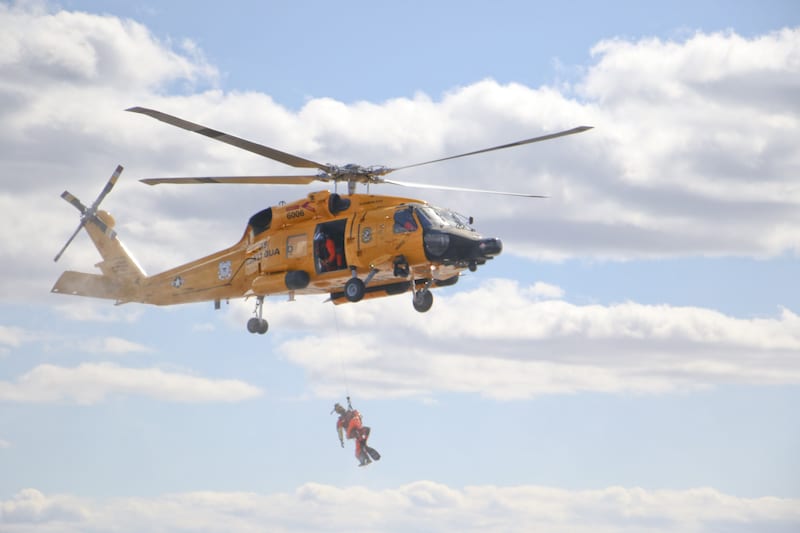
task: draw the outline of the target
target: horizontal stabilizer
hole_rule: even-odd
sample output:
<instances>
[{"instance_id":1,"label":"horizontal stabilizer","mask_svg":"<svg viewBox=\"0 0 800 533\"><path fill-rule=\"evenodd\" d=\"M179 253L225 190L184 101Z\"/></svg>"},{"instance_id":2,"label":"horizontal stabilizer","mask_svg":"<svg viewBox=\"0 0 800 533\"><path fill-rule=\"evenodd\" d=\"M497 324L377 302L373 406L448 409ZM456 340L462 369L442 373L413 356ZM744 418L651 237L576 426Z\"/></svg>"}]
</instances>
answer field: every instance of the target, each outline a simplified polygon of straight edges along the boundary
<instances>
[{"instance_id":1,"label":"horizontal stabilizer","mask_svg":"<svg viewBox=\"0 0 800 533\"><path fill-rule=\"evenodd\" d=\"M123 299L124 295L120 285L107 276L70 271L64 271L50 292L89 297L119 300Z\"/></svg>"}]
</instances>

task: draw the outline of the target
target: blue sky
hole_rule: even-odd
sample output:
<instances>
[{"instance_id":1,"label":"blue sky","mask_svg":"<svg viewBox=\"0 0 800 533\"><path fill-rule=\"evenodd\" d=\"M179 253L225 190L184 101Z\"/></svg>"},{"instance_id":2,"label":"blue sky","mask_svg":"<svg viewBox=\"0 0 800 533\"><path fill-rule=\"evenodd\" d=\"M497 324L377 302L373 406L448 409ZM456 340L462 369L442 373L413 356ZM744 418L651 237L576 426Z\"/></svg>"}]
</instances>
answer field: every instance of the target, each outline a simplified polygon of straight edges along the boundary
<instances>
[{"instance_id":1,"label":"blue sky","mask_svg":"<svg viewBox=\"0 0 800 533\"><path fill-rule=\"evenodd\" d=\"M800 9L792 2L675 2L658 7L635 2L549 4L528 2L286 3L110 2L0 3L0 69L2 260L6 266L0 301L0 529L14 532L118 530L275 531L364 530L640 531L789 530L800 525L800 423L800 291L796 283L800 245L800 106ZM504 239L504 254L456 284L436 291L433 310L419 316L404 296L335 307L319 298L267 299L268 335L255 337L244 330L253 302L232 301L216 312L211 303L161 308L100 302L48 293L64 268L92 272L98 257L85 235L78 237L57 265L51 260L78 222L74 210L58 197L65 188L90 203L118 162L127 168L103 206L115 215L120 237L150 275L227 246L239 238L249 215L267 206L302 197L316 187L145 188L136 179L146 176L285 173L286 167L122 110L137 105L151 107L320 162L404 165L588 123L595 129L567 139L408 171L400 179L470 187L533 191L551 197L540 201L386 187L374 192L419 197L475 216L479 231ZM367 469L356 468L351 446L340 449L330 409L349 392L373 431L371 441L385 459ZM355 525L348 509L355 500L364 514Z\"/></svg>"},{"instance_id":2,"label":"blue sky","mask_svg":"<svg viewBox=\"0 0 800 533\"><path fill-rule=\"evenodd\" d=\"M769 1L755 8L748 2L674 2L669 5L651 5L630 0L607 5L577 0L564 6L544 2L530 3L503 1L490 5L483 2L406 2L401 5L363 1L344 3L237 2L235 10L213 2L176 1L163 5L111 1L101 2L63 2L64 7L135 18L161 38L192 39L210 62L220 68L220 85L229 90L262 90L284 106L297 109L310 97L329 97L348 103L363 100L376 102L395 97L408 97L421 90L434 97L448 90L490 77L501 83L518 82L534 87L561 79L571 80L590 63L590 48L600 40L616 37L633 40L646 37L682 38L699 29L707 31L735 30L743 36L753 36L792 24L798 9L787 1Z\"/></svg>"}]
</instances>

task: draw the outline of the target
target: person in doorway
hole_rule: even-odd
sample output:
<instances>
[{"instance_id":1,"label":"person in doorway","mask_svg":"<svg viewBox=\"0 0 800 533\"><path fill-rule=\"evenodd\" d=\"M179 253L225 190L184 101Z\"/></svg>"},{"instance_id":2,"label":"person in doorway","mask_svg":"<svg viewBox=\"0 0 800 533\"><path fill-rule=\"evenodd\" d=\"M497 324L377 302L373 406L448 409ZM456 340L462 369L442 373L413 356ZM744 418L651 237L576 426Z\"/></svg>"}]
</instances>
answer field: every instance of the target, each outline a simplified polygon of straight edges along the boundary
<instances>
[{"instance_id":1,"label":"person in doorway","mask_svg":"<svg viewBox=\"0 0 800 533\"><path fill-rule=\"evenodd\" d=\"M348 397L348 410L338 403L335 404L333 412L336 412L339 416L336 427L341 446L344 447L344 438L355 440L355 457L359 462L359 466L364 466L371 463L373 459L379 461L380 455L377 451L367 445L367 441L371 431L369 427L363 425L360 413L352 408Z\"/></svg>"},{"instance_id":2,"label":"person in doorway","mask_svg":"<svg viewBox=\"0 0 800 533\"><path fill-rule=\"evenodd\" d=\"M323 233L317 235L316 239L319 244L318 253L321 267L321 271L325 272L340 269L342 266L342 256L338 251L335 241L331 235Z\"/></svg>"},{"instance_id":3,"label":"person in doorway","mask_svg":"<svg viewBox=\"0 0 800 533\"><path fill-rule=\"evenodd\" d=\"M328 235L325 241L325 256L326 270L330 271L336 269L336 256L335 243L332 236Z\"/></svg>"}]
</instances>

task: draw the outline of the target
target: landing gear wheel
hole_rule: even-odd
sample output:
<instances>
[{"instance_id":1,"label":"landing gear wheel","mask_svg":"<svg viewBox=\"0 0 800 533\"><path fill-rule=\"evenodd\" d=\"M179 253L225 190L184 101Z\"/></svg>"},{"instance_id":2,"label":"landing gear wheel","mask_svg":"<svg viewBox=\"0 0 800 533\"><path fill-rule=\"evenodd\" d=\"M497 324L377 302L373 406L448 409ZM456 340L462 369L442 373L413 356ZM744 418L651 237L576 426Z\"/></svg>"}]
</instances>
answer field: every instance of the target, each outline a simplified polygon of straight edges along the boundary
<instances>
[{"instance_id":1,"label":"landing gear wheel","mask_svg":"<svg viewBox=\"0 0 800 533\"><path fill-rule=\"evenodd\" d=\"M269 327L267 320L260 318L253 317L247 321L247 330L251 333L265 334L268 331Z\"/></svg>"},{"instance_id":2,"label":"landing gear wheel","mask_svg":"<svg viewBox=\"0 0 800 533\"><path fill-rule=\"evenodd\" d=\"M262 318L264 296L258 296L256 302L256 308L254 312L255 316L249 319L247 323L247 330L251 333L265 334L268 330L268 321Z\"/></svg>"},{"instance_id":3,"label":"landing gear wheel","mask_svg":"<svg viewBox=\"0 0 800 533\"><path fill-rule=\"evenodd\" d=\"M345 284L344 290L346 298L351 302L357 302L361 300L364 296L366 291L364 282L357 278L350 278Z\"/></svg>"},{"instance_id":4,"label":"landing gear wheel","mask_svg":"<svg viewBox=\"0 0 800 533\"><path fill-rule=\"evenodd\" d=\"M421 313L427 312L432 306L433 302L433 294L427 289L423 289L414 293L412 302L415 310Z\"/></svg>"}]
</instances>

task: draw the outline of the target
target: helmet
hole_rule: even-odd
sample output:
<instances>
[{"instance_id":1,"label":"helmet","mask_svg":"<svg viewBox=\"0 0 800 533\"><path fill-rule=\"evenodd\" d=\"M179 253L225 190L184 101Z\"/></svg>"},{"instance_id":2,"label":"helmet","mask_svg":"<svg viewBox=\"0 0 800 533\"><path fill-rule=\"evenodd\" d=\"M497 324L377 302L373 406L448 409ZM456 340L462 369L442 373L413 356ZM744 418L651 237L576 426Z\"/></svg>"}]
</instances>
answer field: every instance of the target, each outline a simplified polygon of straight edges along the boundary
<instances>
[{"instance_id":1,"label":"helmet","mask_svg":"<svg viewBox=\"0 0 800 533\"><path fill-rule=\"evenodd\" d=\"M346 411L342 405L337 402L338 403L335 403L332 413L335 412L341 415L342 413L343 415Z\"/></svg>"}]
</instances>

